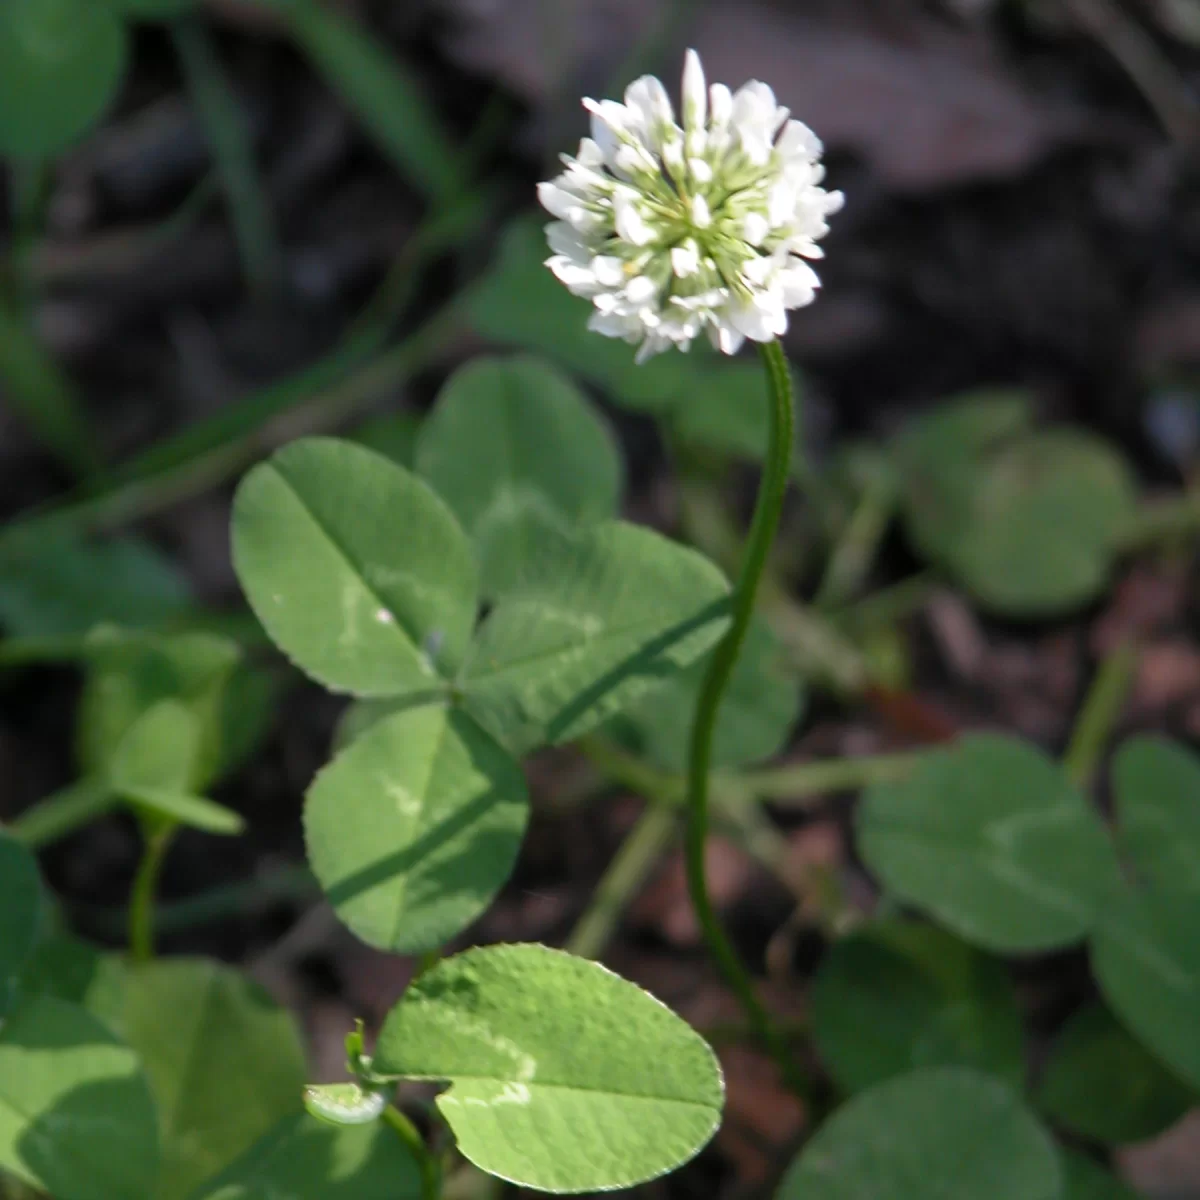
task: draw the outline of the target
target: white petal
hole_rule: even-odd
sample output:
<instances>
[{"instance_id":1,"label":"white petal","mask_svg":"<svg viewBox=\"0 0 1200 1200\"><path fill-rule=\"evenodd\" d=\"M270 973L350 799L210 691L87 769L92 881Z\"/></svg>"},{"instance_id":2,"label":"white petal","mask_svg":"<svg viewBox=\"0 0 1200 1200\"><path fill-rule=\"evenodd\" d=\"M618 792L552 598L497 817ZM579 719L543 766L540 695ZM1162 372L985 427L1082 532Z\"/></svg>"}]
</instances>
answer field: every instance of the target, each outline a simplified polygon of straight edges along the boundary
<instances>
[{"instance_id":1,"label":"white petal","mask_svg":"<svg viewBox=\"0 0 1200 1200\"><path fill-rule=\"evenodd\" d=\"M744 343L744 335L727 324L721 324L712 328L711 338L714 348L720 352L729 356L736 355Z\"/></svg>"},{"instance_id":2,"label":"white petal","mask_svg":"<svg viewBox=\"0 0 1200 1200\"><path fill-rule=\"evenodd\" d=\"M693 157L688 160L688 169L693 179L700 184L707 184L713 180L713 170L711 166L704 158Z\"/></svg>"},{"instance_id":3,"label":"white petal","mask_svg":"<svg viewBox=\"0 0 1200 1200\"><path fill-rule=\"evenodd\" d=\"M652 143L656 144L661 138L659 131L674 124L674 111L668 95L660 80L653 76L647 75L636 80L626 89L625 96L626 107L637 117L636 129Z\"/></svg>"},{"instance_id":4,"label":"white petal","mask_svg":"<svg viewBox=\"0 0 1200 1200\"><path fill-rule=\"evenodd\" d=\"M561 220L565 220L568 211L578 205L578 198L553 182L543 182L538 184L537 191L539 201L546 210Z\"/></svg>"},{"instance_id":5,"label":"white petal","mask_svg":"<svg viewBox=\"0 0 1200 1200\"><path fill-rule=\"evenodd\" d=\"M568 289L574 295L586 297L595 296L601 289L592 272L569 259L562 256L554 256L547 260L545 265L549 267L554 274Z\"/></svg>"},{"instance_id":6,"label":"white petal","mask_svg":"<svg viewBox=\"0 0 1200 1200\"><path fill-rule=\"evenodd\" d=\"M658 294L658 287L654 281L646 276L638 276L629 281L625 289L625 297L631 303L638 306L646 304Z\"/></svg>"},{"instance_id":7,"label":"white petal","mask_svg":"<svg viewBox=\"0 0 1200 1200\"><path fill-rule=\"evenodd\" d=\"M751 340L758 342L767 342L785 332L787 327L787 317L781 303L775 304L764 302L764 298L758 297L754 302L733 307L729 313L729 323L739 332Z\"/></svg>"},{"instance_id":8,"label":"white petal","mask_svg":"<svg viewBox=\"0 0 1200 1200\"><path fill-rule=\"evenodd\" d=\"M671 258L673 273L679 278L686 278L698 272L700 267L700 262L698 248L694 241L690 241L681 246L675 247L671 250Z\"/></svg>"},{"instance_id":9,"label":"white petal","mask_svg":"<svg viewBox=\"0 0 1200 1200\"><path fill-rule=\"evenodd\" d=\"M782 289L784 305L788 308L802 307L813 302L821 282L815 271L800 259L794 259L790 265L780 272L778 278Z\"/></svg>"},{"instance_id":10,"label":"white petal","mask_svg":"<svg viewBox=\"0 0 1200 1200\"><path fill-rule=\"evenodd\" d=\"M634 202L627 195L618 195L614 201L615 229L623 239L635 246L644 246L654 239L654 233L645 220Z\"/></svg>"},{"instance_id":11,"label":"white petal","mask_svg":"<svg viewBox=\"0 0 1200 1200\"><path fill-rule=\"evenodd\" d=\"M624 265L623 260L615 256L606 256L602 255L591 258L589 265L592 272L599 283L605 287L614 288L620 287L625 282Z\"/></svg>"},{"instance_id":12,"label":"white petal","mask_svg":"<svg viewBox=\"0 0 1200 1200\"><path fill-rule=\"evenodd\" d=\"M713 84L710 89L709 96L711 112L710 126L714 128L725 127L731 122L733 110L733 97L729 88L723 84Z\"/></svg>"},{"instance_id":13,"label":"white petal","mask_svg":"<svg viewBox=\"0 0 1200 1200\"><path fill-rule=\"evenodd\" d=\"M761 246L768 235L771 227L770 223L765 216L757 212L748 213L743 222L743 236L746 242L753 246Z\"/></svg>"},{"instance_id":14,"label":"white petal","mask_svg":"<svg viewBox=\"0 0 1200 1200\"><path fill-rule=\"evenodd\" d=\"M549 247L555 255L563 255L577 262L586 263L591 254L577 232L571 225L563 221L556 221L546 225L545 230Z\"/></svg>"},{"instance_id":15,"label":"white petal","mask_svg":"<svg viewBox=\"0 0 1200 1200\"><path fill-rule=\"evenodd\" d=\"M598 143L591 138L583 138L576 156L578 162L591 169L598 169L603 166L605 157L604 153Z\"/></svg>"},{"instance_id":16,"label":"white petal","mask_svg":"<svg viewBox=\"0 0 1200 1200\"><path fill-rule=\"evenodd\" d=\"M786 124L777 144L777 148L781 156L786 159L801 157L809 159L816 159L821 155L823 147L821 141L811 129L801 121L791 120Z\"/></svg>"},{"instance_id":17,"label":"white petal","mask_svg":"<svg viewBox=\"0 0 1200 1200\"><path fill-rule=\"evenodd\" d=\"M699 229L708 228L712 222L711 213L707 201L703 195L695 194L691 202L691 215L693 224Z\"/></svg>"},{"instance_id":18,"label":"white petal","mask_svg":"<svg viewBox=\"0 0 1200 1200\"><path fill-rule=\"evenodd\" d=\"M703 68L699 57L695 50L689 49L686 54L682 82L682 105L684 126L689 132L702 130L707 119L707 107L706 84Z\"/></svg>"},{"instance_id":19,"label":"white petal","mask_svg":"<svg viewBox=\"0 0 1200 1200\"><path fill-rule=\"evenodd\" d=\"M650 358L670 348L671 342L667 339L659 335L649 335L642 343L635 357L635 362L640 365Z\"/></svg>"},{"instance_id":20,"label":"white petal","mask_svg":"<svg viewBox=\"0 0 1200 1200\"><path fill-rule=\"evenodd\" d=\"M606 314L599 312L592 312L588 322L588 329L608 337L625 338L629 332L627 319L610 314Z\"/></svg>"}]
</instances>

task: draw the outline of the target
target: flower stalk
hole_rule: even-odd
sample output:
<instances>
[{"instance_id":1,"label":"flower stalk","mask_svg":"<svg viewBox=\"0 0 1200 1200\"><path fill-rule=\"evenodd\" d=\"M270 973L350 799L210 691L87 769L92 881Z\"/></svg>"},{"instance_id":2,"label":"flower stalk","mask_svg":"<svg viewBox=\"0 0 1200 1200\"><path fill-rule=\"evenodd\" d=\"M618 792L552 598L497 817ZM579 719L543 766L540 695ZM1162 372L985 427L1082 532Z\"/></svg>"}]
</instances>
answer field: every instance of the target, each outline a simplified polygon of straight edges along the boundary
<instances>
[{"instance_id":1,"label":"flower stalk","mask_svg":"<svg viewBox=\"0 0 1200 1200\"><path fill-rule=\"evenodd\" d=\"M787 1084L798 1094L806 1097L811 1090L806 1076L793 1059L785 1039L756 994L752 980L718 918L709 895L705 866L705 850L708 834L708 797L714 732L721 703L750 625L758 589L779 524L788 483L795 428L794 399L788 367L780 344L775 340L759 347L768 382L768 400L770 408L769 443L752 524L741 570L734 588L731 623L713 655L699 695L691 735L687 793L686 870L689 895L708 949L740 1002L758 1039L774 1058Z\"/></svg>"}]
</instances>

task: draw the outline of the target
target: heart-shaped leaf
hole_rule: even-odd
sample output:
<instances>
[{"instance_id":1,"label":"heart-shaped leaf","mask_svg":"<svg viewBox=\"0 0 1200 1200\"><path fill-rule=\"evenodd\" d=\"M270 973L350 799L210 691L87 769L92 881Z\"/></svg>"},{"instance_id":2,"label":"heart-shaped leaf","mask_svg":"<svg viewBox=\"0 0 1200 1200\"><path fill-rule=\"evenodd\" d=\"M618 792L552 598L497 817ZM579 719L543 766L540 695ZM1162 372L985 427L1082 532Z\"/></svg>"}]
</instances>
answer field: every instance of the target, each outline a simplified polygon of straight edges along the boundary
<instances>
[{"instance_id":1,"label":"heart-shaped leaf","mask_svg":"<svg viewBox=\"0 0 1200 1200\"><path fill-rule=\"evenodd\" d=\"M1022 439L996 456L978 479L973 527L953 549L950 565L981 600L999 612L1020 616L1041 616L1066 611L1092 600L1106 584L1119 541L1136 507L1135 491L1125 462L1111 447L1078 429L1047 431Z\"/></svg>"},{"instance_id":2,"label":"heart-shaped leaf","mask_svg":"<svg viewBox=\"0 0 1200 1200\"><path fill-rule=\"evenodd\" d=\"M1029 432L1028 404L1020 393L980 393L918 420L898 441L896 451L904 487L910 533L923 552L955 573L986 606L1014 616L1045 616L1073 608L1095 596L1106 582L1117 547L1135 508L1135 493L1127 465L1110 445L1074 428Z\"/></svg>"},{"instance_id":3,"label":"heart-shaped leaf","mask_svg":"<svg viewBox=\"0 0 1200 1200\"><path fill-rule=\"evenodd\" d=\"M1158 737L1142 736L1127 740L1114 758L1112 773L1120 845L1136 869L1153 886L1171 890L1200 892L1200 759L1179 745Z\"/></svg>"},{"instance_id":4,"label":"heart-shaped leaf","mask_svg":"<svg viewBox=\"0 0 1200 1200\"><path fill-rule=\"evenodd\" d=\"M1150 1139L1171 1126L1196 1102L1195 1094L1170 1073L1132 1037L1103 1004L1092 1003L1074 1015L1059 1034L1044 1069L1037 1095L1040 1110L1064 1127L1090 1140L1119 1144Z\"/></svg>"},{"instance_id":5,"label":"heart-shaped leaf","mask_svg":"<svg viewBox=\"0 0 1200 1200\"><path fill-rule=\"evenodd\" d=\"M820 1128L790 1168L777 1193L777 1200L925 1200L935 1196L964 1200L1063 1200L1061 1169L1053 1142L1012 1091L995 1079L963 1068L928 1068L893 1079L855 1097Z\"/></svg>"},{"instance_id":6,"label":"heart-shaped leaf","mask_svg":"<svg viewBox=\"0 0 1200 1200\"><path fill-rule=\"evenodd\" d=\"M82 1007L118 1036L123 1035L125 998L126 961L117 953L106 953L87 943L66 935L57 935L40 941L20 977L21 991L27 995L48 995Z\"/></svg>"},{"instance_id":7,"label":"heart-shaped leaf","mask_svg":"<svg viewBox=\"0 0 1200 1200\"><path fill-rule=\"evenodd\" d=\"M1200 1024L1195 1017L1200 1008L1200 907L1200 892L1136 892L1128 889L1106 907L1105 918L1091 940L1092 963L1100 988L1116 1013L1168 1069L1195 1088L1200 1088Z\"/></svg>"},{"instance_id":8,"label":"heart-shaped leaf","mask_svg":"<svg viewBox=\"0 0 1200 1200\"><path fill-rule=\"evenodd\" d=\"M208 960L167 959L129 971L126 986L125 1034L142 1059L158 1104L163 1142L163 1164L156 1186L140 1193L139 1200L186 1200L196 1186L233 1162L281 1120L302 1110L305 1059L291 1016L277 1007L261 989L234 970Z\"/></svg>"},{"instance_id":9,"label":"heart-shaped leaf","mask_svg":"<svg viewBox=\"0 0 1200 1200\"><path fill-rule=\"evenodd\" d=\"M190 1200L284 1200L291 1197L319 1196L321 1200L422 1200L422 1179L412 1156L389 1129L378 1123L368 1126L334 1127L303 1114L285 1118L224 1172L198 1189Z\"/></svg>"},{"instance_id":10,"label":"heart-shaped leaf","mask_svg":"<svg viewBox=\"0 0 1200 1200\"><path fill-rule=\"evenodd\" d=\"M241 710L232 689L241 686L241 650L228 638L202 633L163 635L134 632L107 626L96 628L86 641L87 675L79 713L78 756L86 774L109 775L114 757L137 722L162 701L185 705L196 721L195 746L190 749L191 764L183 781L189 789L204 789L231 766L245 732L230 730L231 717ZM187 759L167 746L153 755L180 766Z\"/></svg>"},{"instance_id":11,"label":"heart-shaped leaf","mask_svg":"<svg viewBox=\"0 0 1200 1200\"><path fill-rule=\"evenodd\" d=\"M476 569L470 544L447 507L422 481L376 453L347 441L312 437L291 443L245 476L234 503L233 542L235 566L252 608L273 640L300 668L331 689L375 697L436 689L459 667L475 622L477 599Z\"/></svg>"},{"instance_id":12,"label":"heart-shaped leaf","mask_svg":"<svg viewBox=\"0 0 1200 1200\"><path fill-rule=\"evenodd\" d=\"M525 580L502 598L481 629L461 682L470 709L513 753L523 753L541 743L559 743L577 738L704 653L719 638L727 622L727 586L718 569L704 557L644 528L620 522L604 522L575 537L547 539L540 555L529 562Z\"/></svg>"},{"instance_id":13,"label":"heart-shaped leaf","mask_svg":"<svg viewBox=\"0 0 1200 1200\"><path fill-rule=\"evenodd\" d=\"M4 1015L14 994L16 979L33 950L40 932L43 913L42 887L37 863L32 854L14 839L0 831L0 1020Z\"/></svg>"},{"instance_id":14,"label":"heart-shaped leaf","mask_svg":"<svg viewBox=\"0 0 1200 1200\"><path fill-rule=\"evenodd\" d=\"M0 1167L59 1200L147 1200L159 1165L158 1133L153 1099L134 1053L84 1009L46 995L29 995L0 1026Z\"/></svg>"},{"instance_id":15,"label":"heart-shaped leaf","mask_svg":"<svg viewBox=\"0 0 1200 1200\"><path fill-rule=\"evenodd\" d=\"M673 1169L696 1154L718 1127L723 1100L722 1074L710 1049L696 1033L654 998L595 963L537 945L509 945L472 950L442 962L416 980L388 1018L379 1039L372 1069L386 1076L449 1081L451 1088L438 1097L439 1108L456 1135L459 1150L480 1168L502 1178L544 1191L581 1192L629 1187Z\"/></svg>"},{"instance_id":16,"label":"heart-shaped leaf","mask_svg":"<svg viewBox=\"0 0 1200 1200\"><path fill-rule=\"evenodd\" d=\"M1119 886L1120 878L1114 853L1103 824L1060 767L1035 748L1016 739L998 735L972 735L944 751L928 755L906 779L870 788L859 814L859 850L870 867L898 898L924 909L968 941L1002 953L1035 952L1073 943L1090 931L1107 897Z\"/></svg>"},{"instance_id":17,"label":"heart-shaped leaf","mask_svg":"<svg viewBox=\"0 0 1200 1200\"><path fill-rule=\"evenodd\" d=\"M217 835L236 835L244 829L244 822L238 814L188 790L190 783L199 773L202 729L195 711L178 700L163 700L152 706L129 729L114 753L109 773L109 782L113 792L130 802L167 820Z\"/></svg>"},{"instance_id":18,"label":"heart-shaped leaf","mask_svg":"<svg viewBox=\"0 0 1200 1200\"><path fill-rule=\"evenodd\" d=\"M894 453L901 478L908 534L922 554L935 561L945 560L970 529L980 461L988 450L1027 430L1031 423L1031 403L1027 394L1018 390L982 389L955 398L909 421L895 442Z\"/></svg>"},{"instance_id":19,"label":"heart-shaped leaf","mask_svg":"<svg viewBox=\"0 0 1200 1200\"><path fill-rule=\"evenodd\" d=\"M992 1073L1019 1090L1025 1077L1020 1015L1014 990L1003 965L935 927L912 921L878 921L833 944L815 978L811 999L814 1042L840 1087L849 1093L861 1090L919 1067L961 1065Z\"/></svg>"},{"instance_id":20,"label":"heart-shaped leaf","mask_svg":"<svg viewBox=\"0 0 1200 1200\"><path fill-rule=\"evenodd\" d=\"M391 715L363 732L318 775L307 796L305 830L310 864L338 915L362 940L381 948L406 954L436 948L478 917L511 874L530 812L525 782L517 763L466 714L428 705Z\"/></svg>"},{"instance_id":21,"label":"heart-shaped leaf","mask_svg":"<svg viewBox=\"0 0 1200 1200\"><path fill-rule=\"evenodd\" d=\"M475 544L481 567L481 584L484 595L497 596L523 575L522 561L546 527L562 530L615 516L621 485L621 463L612 433L571 380L540 360L532 358L497 359L481 358L458 371L446 384L422 429L416 453L416 469L448 503Z\"/></svg>"},{"instance_id":22,"label":"heart-shaped leaf","mask_svg":"<svg viewBox=\"0 0 1200 1200\"><path fill-rule=\"evenodd\" d=\"M85 0L7 0L0 8L0 155L44 160L60 152L98 121L114 97L124 75L127 53L127 40L123 24L106 4Z\"/></svg>"}]
</instances>

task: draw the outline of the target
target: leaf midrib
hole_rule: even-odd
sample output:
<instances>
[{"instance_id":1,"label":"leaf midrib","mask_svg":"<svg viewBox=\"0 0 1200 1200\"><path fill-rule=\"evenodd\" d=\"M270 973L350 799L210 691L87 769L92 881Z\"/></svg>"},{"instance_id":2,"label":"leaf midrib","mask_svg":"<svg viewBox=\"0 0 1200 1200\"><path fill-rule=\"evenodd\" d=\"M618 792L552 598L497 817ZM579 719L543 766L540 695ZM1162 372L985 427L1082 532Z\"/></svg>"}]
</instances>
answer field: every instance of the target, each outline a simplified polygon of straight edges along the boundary
<instances>
[{"instance_id":1,"label":"leaf midrib","mask_svg":"<svg viewBox=\"0 0 1200 1200\"><path fill-rule=\"evenodd\" d=\"M434 1073L422 1074L405 1073L397 1078L415 1081L445 1081L452 1087L460 1083L482 1082L506 1085L519 1084L530 1089L584 1093L589 1095L641 1100L720 1112L722 1106L720 1102L713 1103L676 1097L615 1089L529 1080L521 1080L508 1076L454 1074L450 1075Z\"/></svg>"},{"instance_id":2,"label":"leaf midrib","mask_svg":"<svg viewBox=\"0 0 1200 1200\"><path fill-rule=\"evenodd\" d=\"M269 469L273 470L315 529L351 573L374 603L392 616L393 622L382 622L383 626L394 630L403 646L409 651L417 662L427 665L435 677L446 678L420 647L420 639L404 615L395 611L393 605L385 600L367 579L363 567L349 553L308 503L301 492L278 462L269 464ZM439 593L444 594L441 588L435 588Z\"/></svg>"}]
</instances>

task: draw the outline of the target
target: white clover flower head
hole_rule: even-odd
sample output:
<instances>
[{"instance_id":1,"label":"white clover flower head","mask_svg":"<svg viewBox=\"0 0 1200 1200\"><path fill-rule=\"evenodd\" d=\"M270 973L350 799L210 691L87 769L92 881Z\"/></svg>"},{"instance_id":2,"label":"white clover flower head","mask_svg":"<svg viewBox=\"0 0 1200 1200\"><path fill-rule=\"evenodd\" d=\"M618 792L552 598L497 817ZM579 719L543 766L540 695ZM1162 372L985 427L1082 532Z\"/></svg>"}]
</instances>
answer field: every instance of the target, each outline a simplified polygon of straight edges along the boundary
<instances>
[{"instance_id":1,"label":"white clover flower head","mask_svg":"<svg viewBox=\"0 0 1200 1200\"><path fill-rule=\"evenodd\" d=\"M575 157L564 155L565 173L537 188L541 204L557 219L545 229L552 253L546 264L573 294L590 298L594 307L589 329L639 345L638 362L674 346L684 351L704 331L719 351L734 355L746 339L766 343L787 331L787 311L813 303L820 280L806 260L823 257L817 242L828 230L826 218L843 206L842 192L824 190L820 139L777 103L771 87L753 80L734 93L722 84L707 85L698 55L689 49L682 76L682 128L662 82L649 75L628 87L624 102L583 100L591 116L591 137L583 139Z\"/></svg>"}]
</instances>

